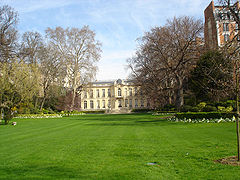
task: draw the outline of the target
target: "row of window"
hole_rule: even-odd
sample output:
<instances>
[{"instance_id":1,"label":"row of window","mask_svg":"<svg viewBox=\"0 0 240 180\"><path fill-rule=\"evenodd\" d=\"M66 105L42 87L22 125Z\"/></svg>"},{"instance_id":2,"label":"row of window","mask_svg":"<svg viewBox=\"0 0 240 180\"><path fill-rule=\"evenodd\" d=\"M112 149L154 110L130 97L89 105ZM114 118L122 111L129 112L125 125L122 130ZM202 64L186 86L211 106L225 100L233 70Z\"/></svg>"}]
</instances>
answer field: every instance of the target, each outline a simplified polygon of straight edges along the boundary
<instances>
[{"instance_id":1,"label":"row of window","mask_svg":"<svg viewBox=\"0 0 240 180\"><path fill-rule=\"evenodd\" d=\"M125 88L125 96L132 96L133 94L133 89L131 88ZM122 96L122 89L120 88L118 88L117 96L120 97L118 96ZM92 98L94 97L94 93L92 89L91 89L89 93L89 97ZM106 97L105 89L102 89L101 97ZM99 99L100 95L100 91L98 88L96 91L96 97L98 97ZM111 91L109 88L107 91L107 96L110 97L111 97ZM84 98L87 98L88 96L87 91L84 91ZM139 94L138 93L138 91L136 87L135 89L135 95ZM140 95L142 95L142 91L140 91Z\"/></svg>"},{"instance_id":2,"label":"row of window","mask_svg":"<svg viewBox=\"0 0 240 180\"><path fill-rule=\"evenodd\" d=\"M229 23L223 23L223 30L224 32L228 32L229 30ZM238 30L238 25L239 24L235 23L235 30Z\"/></svg>"},{"instance_id":3,"label":"row of window","mask_svg":"<svg viewBox=\"0 0 240 180\"><path fill-rule=\"evenodd\" d=\"M104 100L103 99L100 103L100 100L97 100L96 103L96 107L98 109L102 108L106 108L106 101ZM92 100L89 101L90 104L89 105L87 100L85 100L84 103L84 109L88 109L89 106L92 110L93 109L95 108L94 105L94 101ZM133 106L133 100L131 99L125 99L124 102L124 107L127 107L132 108ZM118 107L123 107L123 100L118 100ZM135 99L135 104L134 104L136 108L139 107L139 103L138 99ZM140 107L144 107L144 101L142 98L140 101ZM110 108L111 108L111 100L108 100L107 107ZM148 100L147 103L147 107L150 107L150 104Z\"/></svg>"}]
</instances>

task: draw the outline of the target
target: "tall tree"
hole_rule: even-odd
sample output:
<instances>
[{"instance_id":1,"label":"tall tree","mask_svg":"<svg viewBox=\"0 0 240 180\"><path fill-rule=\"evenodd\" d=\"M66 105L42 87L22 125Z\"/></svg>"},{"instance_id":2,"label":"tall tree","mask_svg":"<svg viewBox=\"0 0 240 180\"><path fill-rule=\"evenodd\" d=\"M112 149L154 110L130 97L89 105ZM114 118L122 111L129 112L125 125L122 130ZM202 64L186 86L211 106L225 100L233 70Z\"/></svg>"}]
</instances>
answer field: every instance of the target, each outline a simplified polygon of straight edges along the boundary
<instances>
[{"instance_id":1,"label":"tall tree","mask_svg":"<svg viewBox=\"0 0 240 180\"><path fill-rule=\"evenodd\" d=\"M39 91L39 79L40 75L38 70L39 69L34 66L24 63L25 62L12 61L12 63L2 63L1 65L0 78L0 106L1 112L3 111L6 124L8 123L9 119L11 119L11 117L13 109L18 107L20 103L27 102L31 101L33 96Z\"/></svg>"},{"instance_id":2,"label":"tall tree","mask_svg":"<svg viewBox=\"0 0 240 180\"><path fill-rule=\"evenodd\" d=\"M95 33L91 30L90 30L88 26L85 26L80 29L76 28L70 28L64 29L60 27L53 29L49 28L46 30L46 34L49 39L49 43L52 48L59 54L62 65L65 67L65 75L66 73L65 81L65 85L72 90L72 95L71 106L70 110L73 110L75 98L76 97L77 89L81 84L94 78L97 69L96 62L100 59L101 45L95 38Z\"/></svg>"},{"instance_id":3,"label":"tall tree","mask_svg":"<svg viewBox=\"0 0 240 180\"><path fill-rule=\"evenodd\" d=\"M66 76L66 72L64 72L64 67L62 64L61 59L57 51L49 45L47 44L42 48L40 56L40 62L39 66L42 76L41 85L43 92L43 97L41 102L40 109L42 109L46 101L46 99L54 96L54 98L59 96L63 94L59 91L64 85L64 79ZM52 93L52 92L54 88L55 93Z\"/></svg>"},{"instance_id":4,"label":"tall tree","mask_svg":"<svg viewBox=\"0 0 240 180\"><path fill-rule=\"evenodd\" d=\"M0 7L0 62L7 62L11 61L14 56L16 55L16 51L17 37L17 31L16 27L18 20L18 15L16 11L14 11L14 9L9 6L5 5L5 6Z\"/></svg>"},{"instance_id":5,"label":"tall tree","mask_svg":"<svg viewBox=\"0 0 240 180\"><path fill-rule=\"evenodd\" d=\"M176 18L176 17L171 20L167 20L166 26L152 28L150 32L146 32L145 35L138 40L140 44L135 56L128 61L131 69L136 80L142 85L147 82L152 86L144 88L150 88L157 92L154 94L160 94L156 91L161 91L167 98L173 94L175 97L173 98L178 109L184 104L184 83L187 79L190 72L196 63L201 49L201 39L200 39L203 28L202 21L186 16Z\"/></svg>"},{"instance_id":6,"label":"tall tree","mask_svg":"<svg viewBox=\"0 0 240 180\"><path fill-rule=\"evenodd\" d=\"M189 85L192 90L196 96L196 98L200 101L219 101L223 99L224 98L228 98L232 96L233 94L233 87L234 85L232 79L233 70L234 70L232 61L230 58L226 58L222 53L216 50L211 50L213 51L208 51L203 54L198 61L196 66L192 72L189 81Z\"/></svg>"}]
</instances>

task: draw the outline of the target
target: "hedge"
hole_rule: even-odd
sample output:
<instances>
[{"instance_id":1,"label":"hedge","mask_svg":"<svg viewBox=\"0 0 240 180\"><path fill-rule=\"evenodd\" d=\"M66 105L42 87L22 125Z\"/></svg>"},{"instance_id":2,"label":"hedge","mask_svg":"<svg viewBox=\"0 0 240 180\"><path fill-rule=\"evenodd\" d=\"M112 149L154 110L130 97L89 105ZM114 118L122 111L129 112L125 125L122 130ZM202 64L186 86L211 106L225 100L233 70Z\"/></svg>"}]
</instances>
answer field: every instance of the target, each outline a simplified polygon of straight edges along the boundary
<instances>
[{"instance_id":1,"label":"hedge","mask_svg":"<svg viewBox=\"0 0 240 180\"><path fill-rule=\"evenodd\" d=\"M203 118L207 119L211 119L228 118L232 118L232 117L237 115L236 113L232 112L189 112L185 113L177 113L176 112L175 117L179 119L185 119L183 118L190 119L203 119Z\"/></svg>"},{"instance_id":2,"label":"hedge","mask_svg":"<svg viewBox=\"0 0 240 180\"><path fill-rule=\"evenodd\" d=\"M152 111L152 109L132 109L131 112L147 112Z\"/></svg>"},{"instance_id":3,"label":"hedge","mask_svg":"<svg viewBox=\"0 0 240 180\"><path fill-rule=\"evenodd\" d=\"M105 110L97 110L95 111L75 111L71 112L63 111L59 113L61 114L65 114L76 115L80 114L78 115L85 114L90 114L88 113L95 114L100 114L105 113Z\"/></svg>"}]
</instances>

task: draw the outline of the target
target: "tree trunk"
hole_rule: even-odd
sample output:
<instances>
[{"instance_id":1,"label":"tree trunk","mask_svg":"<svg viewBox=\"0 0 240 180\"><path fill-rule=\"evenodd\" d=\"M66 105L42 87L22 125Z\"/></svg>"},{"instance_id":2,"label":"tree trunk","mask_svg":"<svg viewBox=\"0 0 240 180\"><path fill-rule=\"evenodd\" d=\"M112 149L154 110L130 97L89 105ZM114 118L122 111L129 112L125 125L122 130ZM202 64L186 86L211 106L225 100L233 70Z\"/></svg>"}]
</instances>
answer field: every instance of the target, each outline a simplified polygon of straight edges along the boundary
<instances>
[{"instance_id":1,"label":"tree trunk","mask_svg":"<svg viewBox=\"0 0 240 180\"><path fill-rule=\"evenodd\" d=\"M181 78L177 77L176 79L177 81L178 87L177 85L176 96L176 105L178 112L180 109L184 104L184 100L183 87L183 80Z\"/></svg>"},{"instance_id":2,"label":"tree trunk","mask_svg":"<svg viewBox=\"0 0 240 180\"><path fill-rule=\"evenodd\" d=\"M44 95L43 99L41 103L40 109L41 111L43 107L46 99L47 94L46 90L47 92L47 86L45 86L44 89Z\"/></svg>"},{"instance_id":3,"label":"tree trunk","mask_svg":"<svg viewBox=\"0 0 240 180\"><path fill-rule=\"evenodd\" d=\"M76 87L73 87L73 93L72 91L73 95L72 93L72 99L70 109L70 111L73 111L74 106L75 102L76 92Z\"/></svg>"},{"instance_id":4,"label":"tree trunk","mask_svg":"<svg viewBox=\"0 0 240 180\"><path fill-rule=\"evenodd\" d=\"M38 97L36 95L35 103L34 107L37 108L38 106Z\"/></svg>"},{"instance_id":5,"label":"tree trunk","mask_svg":"<svg viewBox=\"0 0 240 180\"><path fill-rule=\"evenodd\" d=\"M40 110L41 112L46 99L46 97L45 95L41 103Z\"/></svg>"}]
</instances>

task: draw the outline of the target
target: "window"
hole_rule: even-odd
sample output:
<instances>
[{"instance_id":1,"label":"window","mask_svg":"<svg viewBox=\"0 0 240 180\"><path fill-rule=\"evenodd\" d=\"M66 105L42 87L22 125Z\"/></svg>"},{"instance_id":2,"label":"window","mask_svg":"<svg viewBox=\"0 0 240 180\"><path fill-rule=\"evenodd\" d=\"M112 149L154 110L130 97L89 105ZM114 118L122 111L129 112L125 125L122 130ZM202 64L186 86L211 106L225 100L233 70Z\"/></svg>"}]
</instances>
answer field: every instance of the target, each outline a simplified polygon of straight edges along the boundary
<instances>
[{"instance_id":1,"label":"window","mask_svg":"<svg viewBox=\"0 0 240 180\"><path fill-rule=\"evenodd\" d=\"M93 109L94 107L93 100L90 100L90 108Z\"/></svg>"},{"instance_id":2,"label":"window","mask_svg":"<svg viewBox=\"0 0 240 180\"><path fill-rule=\"evenodd\" d=\"M237 38L237 40L240 41L240 35L238 33Z\"/></svg>"},{"instance_id":3,"label":"window","mask_svg":"<svg viewBox=\"0 0 240 180\"><path fill-rule=\"evenodd\" d=\"M144 107L144 101L145 100L141 99L141 107Z\"/></svg>"},{"instance_id":4,"label":"window","mask_svg":"<svg viewBox=\"0 0 240 180\"><path fill-rule=\"evenodd\" d=\"M102 89L102 97L105 97L105 89Z\"/></svg>"},{"instance_id":5,"label":"window","mask_svg":"<svg viewBox=\"0 0 240 180\"><path fill-rule=\"evenodd\" d=\"M97 97L100 97L99 89L97 89Z\"/></svg>"},{"instance_id":6,"label":"window","mask_svg":"<svg viewBox=\"0 0 240 180\"><path fill-rule=\"evenodd\" d=\"M132 96L132 88L129 88L129 96Z\"/></svg>"},{"instance_id":7,"label":"window","mask_svg":"<svg viewBox=\"0 0 240 180\"><path fill-rule=\"evenodd\" d=\"M135 107L138 107L138 101L139 100L135 99Z\"/></svg>"},{"instance_id":8,"label":"window","mask_svg":"<svg viewBox=\"0 0 240 180\"><path fill-rule=\"evenodd\" d=\"M127 96L127 88L125 88L125 96Z\"/></svg>"},{"instance_id":9,"label":"window","mask_svg":"<svg viewBox=\"0 0 240 180\"><path fill-rule=\"evenodd\" d=\"M225 42L229 41L229 34L225 34L224 36L224 40Z\"/></svg>"},{"instance_id":10,"label":"window","mask_svg":"<svg viewBox=\"0 0 240 180\"><path fill-rule=\"evenodd\" d=\"M112 101L108 100L108 108L112 107L111 106L111 102Z\"/></svg>"},{"instance_id":11,"label":"window","mask_svg":"<svg viewBox=\"0 0 240 180\"><path fill-rule=\"evenodd\" d=\"M93 90L90 90L90 98L93 98Z\"/></svg>"},{"instance_id":12,"label":"window","mask_svg":"<svg viewBox=\"0 0 240 180\"><path fill-rule=\"evenodd\" d=\"M135 87L134 89L135 97L137 94L137 87Z\"/></svg>"},{"instance_id":13,"label":"window","mask_svg":"<svg viewBox=\"0 0 240 180\"><path fill-rule=\"evenodd\" d=\"M125 99L125 107L128 107L128 99Z\"/></svg>"},{"instance_id":14,"label":"window","mask_svg":"<svg viewBox=\"0 0 240 180\"><path fill-rule=\"evenodd\" d=\"M132 105L132 99L129 99L129 106L131 109Z\"/></svg>"},{"instance_id":15,"label":"window","mask_svg":"<svg viewBox=\"0 0 240 180\"><path fill-rule=\"evenodd\" d=\"M118 100L118 107L122 107L122 101L120 100Z\"/></svg>"},{"instance_id":16,"label":"window","mask_svg":"<svg viewBox=\"0 0 240 180\"><path fill-rule=\"evenodd\" d=\"M105 100L103 100L102 103L102 107L105 108Z\"/></svg>"},{"instance_id":17,"label":"window","mask_svg":"<svg viewBox=\"0 0 240 180\"><path fill-rule=\"evenodd\" d=\"M108 91L108 97L111 97L111 92L109 88Z\"/></svg>"},{"instance_id":18,"label":"window","mask_svg":"<svg viewBox=\"0 0 240 180\"><path fill-rule=\"evenodd\" d=\"M229 27L228 23L223 23L223 31L226 31L224 32L229 31Z\"/></svg>"},{"instance_id":19,"label":"window","mask_svg":"<svg viewBox=\"0 0 240 180\"><path fill-rule=\"evenodd\" d=\"M148 98L147 103L147 107L150 107L150 100Z\"/></svg>"},{"instance_id":20,"label":"window","mask_svg":"<svg viewBox=\"0 0 240 180\"><path fill-rule=\"evenodd\" d=\"M87 109L87 101L84 101L84 109Z\"/></svg>"},{"instance_id":21,"label":"window","mask_svg":"<svg viewBox=\"0 0 240 180\"><path fill-rule=\"evenodd\" d=\"M118 88L118 96L121 96L121 88Z\"/></svg>"},{"instance_id":22,"label":"window","mask_svg":"<svg viewBox=\"0 0 240 180\"><path fill-rule=\"evenodd\" d=\"M84 98L87 98L87 91L84 91Z\"/></svg>"},{"instance_id":23,"label":"window","mask_svg":"<svg viewBox=\"0 0 240 180\"><path fill-rule=\"evenodd\" d=\"M101 101L97 100L97 107L99 110L100 106L100 102Z\"/></svg>"}]
</instances>

